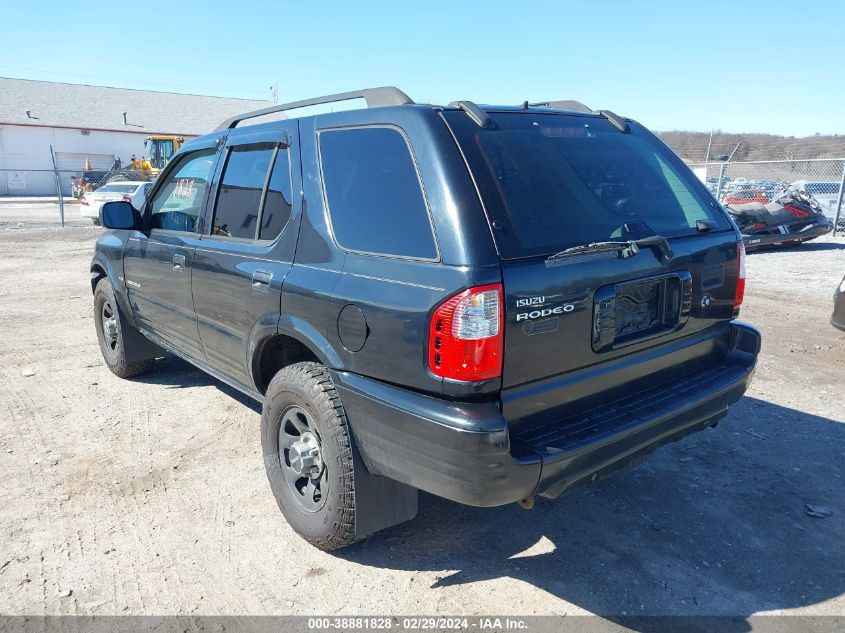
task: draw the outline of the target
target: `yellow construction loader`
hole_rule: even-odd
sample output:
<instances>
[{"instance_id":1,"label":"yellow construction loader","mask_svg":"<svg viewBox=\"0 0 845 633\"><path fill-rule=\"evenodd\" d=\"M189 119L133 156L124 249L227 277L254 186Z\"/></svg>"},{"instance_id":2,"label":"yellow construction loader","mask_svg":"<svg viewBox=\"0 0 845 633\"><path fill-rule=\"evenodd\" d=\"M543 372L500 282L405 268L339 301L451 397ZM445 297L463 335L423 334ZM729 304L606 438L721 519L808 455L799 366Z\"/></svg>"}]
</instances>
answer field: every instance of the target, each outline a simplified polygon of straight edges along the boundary
<instances>
[{"instance_id":1,"label":"yellow construction loader","mask_svg":"<svg viewBox=\"0 0 845 633\"><path fill-rule=\"evenodd\" d=\"M144 145L147 150L147 156L138 158L133 155L130 166L132 170L150 172L151 178L157 176L166 165L170 159L181 147L184 142L182 137L162 135L155 135L145 138Z\"/></svg>"}]
</instances>

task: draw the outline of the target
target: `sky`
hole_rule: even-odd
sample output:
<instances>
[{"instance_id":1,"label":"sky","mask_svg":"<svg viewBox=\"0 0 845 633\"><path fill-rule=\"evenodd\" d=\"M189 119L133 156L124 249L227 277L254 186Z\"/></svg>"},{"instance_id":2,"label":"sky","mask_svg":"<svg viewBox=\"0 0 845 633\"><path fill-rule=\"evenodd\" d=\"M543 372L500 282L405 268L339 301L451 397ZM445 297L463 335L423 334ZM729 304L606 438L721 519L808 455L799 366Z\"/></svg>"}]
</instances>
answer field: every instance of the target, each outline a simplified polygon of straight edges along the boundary
<instances>
[{"instance_id":1,"label":"sky","mask_svg":"<svg viewBox=\"0 0 845 633\"><path fill-rule=\"evenodd\" d=\"M637 120L655 130L689 129L698 131L757 132L799 136L845 133L845 2L838 0L767 1L678 0L671 2L648 0L470 2L455 0L345 2L305 0L149 1L135 3L94 0L80 2L0 0L0 76L269 100L271 85L277 85L279 102L381 85L397 85L418 102L448 103L460 99L499 104L576 98L594 109L608 109Z\"/></svg>"}]
</instances>

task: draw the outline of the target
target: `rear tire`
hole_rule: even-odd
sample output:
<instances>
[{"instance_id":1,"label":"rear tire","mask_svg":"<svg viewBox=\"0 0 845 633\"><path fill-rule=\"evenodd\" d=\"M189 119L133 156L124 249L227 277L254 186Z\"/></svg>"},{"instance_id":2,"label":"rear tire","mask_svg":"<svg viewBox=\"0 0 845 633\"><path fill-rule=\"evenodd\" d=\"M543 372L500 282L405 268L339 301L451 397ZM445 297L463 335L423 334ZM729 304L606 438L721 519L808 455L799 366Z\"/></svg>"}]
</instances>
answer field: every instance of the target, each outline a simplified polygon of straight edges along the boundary
<instances>
[{"instance_id":1,"label":"rear tire","mask_svg":"<svg viewBox=\"0 0 845 633\"><path fill-rule=\"evenodd\" d=\"M133 362L127 362L127 353L133 350L127 350L126 329L131 327L122 316L116 299L113 287L108 278L103 278L97 284L94 295L94 308L95 326L102 356L107 367L116 375L122 378L130 378L147 372L154 366L155 360L149 359Z\"/></svg>"},{"instance_id":2,"label":"rear tire","mask_svg":"<svg viewBox=\"0 0 845 633\"><path fill-rule=\"evenodd\" d=\"M314 362L300 362L281 369L270 382L264 400L261 424L262 448L269 483L278 505L290 526L307 541L321 550L330 551L350 545L357 540L355 526L356 505L355 492L355 467L352 440L344 409L326 367Z\"/></svg>"}]
</instances>

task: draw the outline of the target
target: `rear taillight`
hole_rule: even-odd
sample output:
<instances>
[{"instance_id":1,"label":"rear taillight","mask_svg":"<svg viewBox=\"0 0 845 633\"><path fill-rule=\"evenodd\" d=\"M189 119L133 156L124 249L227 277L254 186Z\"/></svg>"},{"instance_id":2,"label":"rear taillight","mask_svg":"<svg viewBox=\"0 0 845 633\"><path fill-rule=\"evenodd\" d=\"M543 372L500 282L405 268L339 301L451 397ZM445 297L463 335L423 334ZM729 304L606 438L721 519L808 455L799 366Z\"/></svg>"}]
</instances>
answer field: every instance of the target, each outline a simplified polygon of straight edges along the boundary
<instances>
[{"instance_id":1,"label":"rear taillight","mask_svg":"<svg viewBox=\"0 0 845 633\"><path fill-rule=\"evenodd\" d=\"M122 199L123 201L131 203L132 201L129 195L124 194L122 197Z\"/></svg>"},{"instance_id":2,"label":"rear taillight","mask_svg":"<svg viewBox=\"0 0 845 633\"><path fill-rule=\"evenodd\" d=\"M503 313L502 284L492 284L468 289L449 298L435 310L430 323L428 362L430 371L439 377L462 381L478 381L500 377L502 370L503 336L502 317Z\"/></svg>"},{"instance_id":3,"label":"rear taillight","mask_svg":"<svg viewBox=\"0 0 845 633\"><path fill-rule=\"evenodd\" d=\"M734 317L738 317L740 308L743 301L746 281L746 268L745 263L746 255L743 241L737 241L737 275L734 302Z\"/></svg>"}]
</instances>

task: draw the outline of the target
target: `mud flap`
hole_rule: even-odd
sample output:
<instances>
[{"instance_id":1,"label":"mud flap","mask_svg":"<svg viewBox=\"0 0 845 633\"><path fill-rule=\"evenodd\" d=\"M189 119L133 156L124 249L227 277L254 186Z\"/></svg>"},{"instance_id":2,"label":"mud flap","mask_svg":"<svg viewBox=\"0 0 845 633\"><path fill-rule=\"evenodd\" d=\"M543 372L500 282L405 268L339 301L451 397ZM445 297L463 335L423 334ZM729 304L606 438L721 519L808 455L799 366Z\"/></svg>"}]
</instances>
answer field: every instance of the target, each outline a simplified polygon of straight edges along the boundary
<instances>
[{"instance_id":1,"label":"mud flap","mask_svg":"<svg viewBox=\"0 0 845 633\"><path fill-rule=\"evenodd\" d=\"M127 363L133 363L158 358L165 356L166 351L148 339L129 323L124 314L121 308L119 311L121 331L124 343L124 352Z\"/></svg>"},{"instance_id":2,"label":"mud flap","mask_svg":"<svg viewBox=\"0 0 845 633\"><path fill-rule=\"evenodd\" d=\"M418 493L417 489L390 479L370 474L353 441L353 457L355 477L355 530L357 538L362 538L384 529L412 519L416 516L418 509Z\"/></svg>"}]
</instances>

